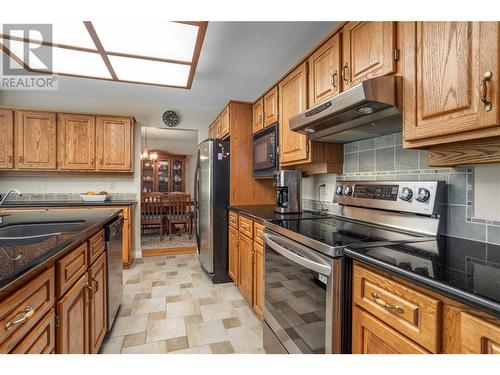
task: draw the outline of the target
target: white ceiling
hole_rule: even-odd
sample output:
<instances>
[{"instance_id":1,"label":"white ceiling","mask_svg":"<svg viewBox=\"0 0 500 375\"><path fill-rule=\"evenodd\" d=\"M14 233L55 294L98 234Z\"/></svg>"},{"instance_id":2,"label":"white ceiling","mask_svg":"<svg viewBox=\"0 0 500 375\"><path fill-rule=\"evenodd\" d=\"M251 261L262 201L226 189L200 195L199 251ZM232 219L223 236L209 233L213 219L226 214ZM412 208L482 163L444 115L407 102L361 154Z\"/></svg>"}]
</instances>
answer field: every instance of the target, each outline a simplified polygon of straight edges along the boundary
<instances>
[{"instance_id":1,"label":"white ceiling","mask_svg":"<svg viewBox=\"0 0 500 375\"><path fill-rule=\"evenodd\" d=\"M229 99L253 101L284 74L335 26L339 22L209 22L197 69L191 90L160 87L59 76L58 90L57 94L66 98L121 101L125 102L146 103L150 105L165 105L172 109L190 108L204 110L220 110Z\"/></svg>"}]
</instances>

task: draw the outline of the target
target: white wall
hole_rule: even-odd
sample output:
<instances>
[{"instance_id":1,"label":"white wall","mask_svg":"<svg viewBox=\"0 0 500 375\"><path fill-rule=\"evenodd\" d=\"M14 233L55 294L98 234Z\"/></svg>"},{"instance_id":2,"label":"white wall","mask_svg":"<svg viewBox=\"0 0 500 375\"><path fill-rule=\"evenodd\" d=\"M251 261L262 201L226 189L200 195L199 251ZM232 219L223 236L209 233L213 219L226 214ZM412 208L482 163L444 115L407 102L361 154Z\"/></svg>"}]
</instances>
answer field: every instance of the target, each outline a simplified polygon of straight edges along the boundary
<instances>
[{"instance_id":1,"label":"white wall","mask_svg":"<svg viewBox=\"0 0 500 375\"><path fill-rule=\"evenodd\" d=\"M80 192L84 190L105 190L111 193L136 193L138 200L140 196L140 178L141 126L160 127L163 112L167 110L174 110L180 113L181 120L178 129L193 129L198 131L198 143L208 137L208 127L218 113L214 111L170 107L167 102L163 105L152 105L148 103L107 100L84 98L65 97L52 92L5 92L0 92L0 106L5 106L60 111L95 113L134 116L138 122L134 132L134 166L135 172L133 177L91 177L87 176L77 177L0 177L0 192L14 187L24 192ZM140 211L135 209L135 242L136 256L141 257L140 232ZM45 188L41 190L40 181L45 181Z\"/></svg>"},{"instance_id":2,"label":"white wall","mask_svg":"<svg viewBox=\"0 0 500 375\"><path fill-rule=\"evenodd\" d=\"M302 199L318 200L318 189L320 185L325 184L325 188L321 188L321 201L330 203L333 202L335 188L336 186L336 176L338 175L331 173L333 174L324 174L314 175L307 177L303 177L302 182Z\"/></svg>"},{"instance_id":3,"label":"white wall","mask_svg":"<svg viewBox=\"0 0 500 375\"><path fill-rule=\"evenodd\" d=\"M500 221L500 164L493 164L491 165L479 165L474 168L474 217L487 220Z\"/></svg>"}]
</instances>

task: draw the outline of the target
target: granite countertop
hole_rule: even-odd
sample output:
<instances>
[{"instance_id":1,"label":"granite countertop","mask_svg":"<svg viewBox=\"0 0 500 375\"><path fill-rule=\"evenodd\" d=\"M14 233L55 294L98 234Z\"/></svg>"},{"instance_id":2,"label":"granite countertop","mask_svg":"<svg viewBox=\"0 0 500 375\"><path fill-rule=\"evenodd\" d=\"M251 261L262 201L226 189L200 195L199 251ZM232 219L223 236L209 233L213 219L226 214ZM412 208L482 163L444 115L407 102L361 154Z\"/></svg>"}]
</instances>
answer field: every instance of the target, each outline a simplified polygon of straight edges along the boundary
<instances>
[{"instance_id":1,"label":"granite countertop","mask_svg":"<svg viewBox=\"0 0 500 375\"><path fill-rule=\"evenodd\" d=\"M25 202L21 201L8 201L3 203L0 208L29 208L62 207L69 207L92 206L124 206L136 204L138 202L135 200L114 200L102 202L86 202L81 200L75 201L67 201L45 201L35 202L29 201Z\"/></svg>"},{"instance_id":2,"label":"granite countertop","mask_svg":"<svg viewBox=\"0 0 500 375\"><path fill-rule=\"evenodd\" d=\"M237 205L235 206L229 206L229 210L235 211L259 221L282 220L307 219L308 218L323 218L329 215L316 213L307 210L303 210L301 214L281 214L274 212L276 205Z\"/></svg>"},{"instance_id":3,"label":"granite countertop","mask_svg":"<svg viewBox=\"0 0 500 375\"><path fill-rule=\"evenodd\" d=\"M348 248L343 251L349 257L398 276L476 308L500 318L500 246L448 236L439 236L436 241L425 242L418 245L412 244L374 247L370 248Z\"/></svg>"},{"instance_id":4,"label":"granite countertop","mask_svg":"<svg viewBox=\"0 0 500 375\"><path fill-rule=\"evenodd\" d=\"M66 228L56 235L25 240L21 243L14 243L7 239L0 239L0 293L17 280L25 276L32 271L47 264L52 260L71 248L77 242L81 241L117 216L122 210L110 208L108 209L83 211L77 210L21 212L1 215L0 229L14 225L34 224L32 229L26 229L26 235L30 236L30 230L36 229L36 224L41 223L74 222L70 227Z\"/></svg>"}]
</instances>

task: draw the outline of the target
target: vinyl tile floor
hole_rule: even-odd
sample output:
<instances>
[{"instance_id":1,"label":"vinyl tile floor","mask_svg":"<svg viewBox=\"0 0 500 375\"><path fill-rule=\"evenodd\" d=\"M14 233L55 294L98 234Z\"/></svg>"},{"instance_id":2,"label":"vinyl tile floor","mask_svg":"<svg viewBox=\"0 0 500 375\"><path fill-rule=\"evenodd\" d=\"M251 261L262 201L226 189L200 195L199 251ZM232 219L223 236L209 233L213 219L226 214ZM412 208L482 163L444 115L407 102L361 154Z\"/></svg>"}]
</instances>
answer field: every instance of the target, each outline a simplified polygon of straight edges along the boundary
<instances>
[{"instance_id":1,"label":"vinyl tile floor","mask_svg":"<svg viewBox=\"0 0 500 375\"><path fill-rule=\"evenodd\" d=\"M208 276L201 268L197 255L187 254L143 258L137 260L132 268L124 271L124 293L121 306L111 331L103 342L100 353L107 354L223 354L238 353L259 354L264 353L262 335L263 327L261 322L233 283L221 284L213 284Z\"/></svg>"}]
</instances>

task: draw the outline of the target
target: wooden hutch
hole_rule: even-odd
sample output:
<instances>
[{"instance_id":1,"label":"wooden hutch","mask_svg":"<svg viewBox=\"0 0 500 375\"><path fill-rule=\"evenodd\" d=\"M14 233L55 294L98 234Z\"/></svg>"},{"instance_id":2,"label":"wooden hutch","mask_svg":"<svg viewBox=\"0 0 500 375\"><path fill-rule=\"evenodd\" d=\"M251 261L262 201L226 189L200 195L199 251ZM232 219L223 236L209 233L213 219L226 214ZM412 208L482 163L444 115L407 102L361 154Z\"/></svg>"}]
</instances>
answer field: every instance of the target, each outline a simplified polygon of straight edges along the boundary
<instances>
[{"instance_id":1,"label":"wooden hutch","mask_svg":"<svg viewBox=\"0 0 500 375\"><path fill-rule=\"evenodd\" d=\"M141 160L141 192L185 192L186 155L177 155L171 154L158 150L150 150L149 154L155 153L159 156L154 160L148 159Z\"/></svg>"}]
</instances>

